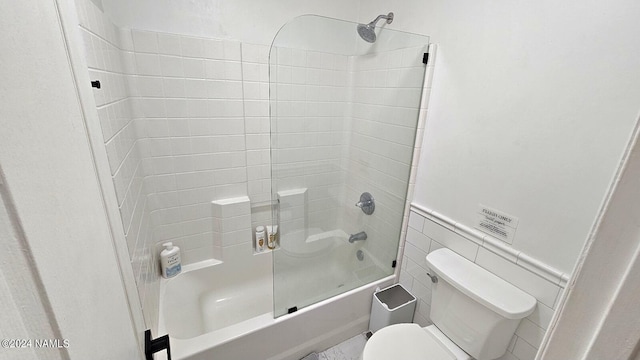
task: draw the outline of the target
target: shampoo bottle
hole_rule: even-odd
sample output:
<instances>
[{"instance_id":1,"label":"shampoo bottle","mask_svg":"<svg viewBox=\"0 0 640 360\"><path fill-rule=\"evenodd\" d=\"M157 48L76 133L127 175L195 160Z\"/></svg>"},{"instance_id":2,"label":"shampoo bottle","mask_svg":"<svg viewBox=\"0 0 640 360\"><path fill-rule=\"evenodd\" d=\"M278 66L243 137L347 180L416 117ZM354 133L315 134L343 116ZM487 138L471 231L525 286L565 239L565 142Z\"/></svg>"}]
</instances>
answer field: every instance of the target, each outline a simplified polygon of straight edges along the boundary
<instances>
[{"instance_id":1,"label":"shampoo bottle","mask_svg":"<svg viewBox=\"0 0 640 360\"><path fill-rule=\"evenodd\" d=\"M173 277L177 275L181 272L181 260L180 251L178 247L173 245L171 242L169 242L162 244L165 248L160 255L162 275L165 278L169 278Z\"/></svg>"},{"instance_id":2,"label":"shampoo bottle","mask_svg":"<svg viewBox=\"0 0 640 360\"><path fill-rule=\"evenodd\" d=\"M255 246L256 252L262 252L264 251L265 241L266 236L265 235L264 226L258 226L256 227L255 240L256 241Z\"/></svg>"},{"instance_id":3,"label":"shampoo bottle","mask_svg":"<svg viewBox=\"0 0 640 360\"><path fill-rule=\"evenodd\" d=\"M277 235L278 227L279 226L276 225L272 226L267 226L268 239L267 243L267 247L272 250L276 248L277 240Z\"/></svg>"}]
</instances>

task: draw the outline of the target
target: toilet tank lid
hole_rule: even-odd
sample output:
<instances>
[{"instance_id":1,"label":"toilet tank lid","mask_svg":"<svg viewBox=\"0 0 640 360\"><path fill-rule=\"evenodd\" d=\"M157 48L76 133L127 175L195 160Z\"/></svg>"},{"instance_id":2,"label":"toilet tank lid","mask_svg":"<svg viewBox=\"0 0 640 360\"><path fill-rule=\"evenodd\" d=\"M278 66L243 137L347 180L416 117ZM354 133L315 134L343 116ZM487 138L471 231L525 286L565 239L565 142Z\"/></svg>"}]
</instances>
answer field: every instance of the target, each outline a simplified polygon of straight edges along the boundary
<instances>
[{"instance_id":1,"label":"toilet tank lid","mask_svg":"<svg viewBox=\"0 0 640 360\"><path fill-rule=\"evenodd\" d=\"M463 257L446 248L441 248L430 253L426 256L427 264L432 271L444 280L469 297L495 312L509 319L521 319L532 313L536 305L536 299L518 288Z\"/></svg>"}]
</instances>

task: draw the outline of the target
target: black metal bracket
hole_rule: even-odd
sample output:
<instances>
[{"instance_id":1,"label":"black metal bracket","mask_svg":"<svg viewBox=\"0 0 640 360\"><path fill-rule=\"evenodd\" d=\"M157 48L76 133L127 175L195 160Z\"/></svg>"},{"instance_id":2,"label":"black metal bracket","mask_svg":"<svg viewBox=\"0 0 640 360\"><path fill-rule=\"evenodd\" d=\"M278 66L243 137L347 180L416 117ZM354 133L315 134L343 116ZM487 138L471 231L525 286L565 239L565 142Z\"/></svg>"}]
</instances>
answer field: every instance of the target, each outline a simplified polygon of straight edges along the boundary
<instances>
[{"instance_id":1,"label":"black metal bracket","mask_svg":"<svg viewBox=\"0 0 640 360\"><path fill-rule=\"evenodd\" d=\"M167 360L171 360L170 342L168 334L155 339L151 339L151 330L147 329L145 332L145 354L146 360L153 360L154 358L153 354L166 349L167 353Z\"/></svg>"},{"instance_id":2,"label":"black metal bracket","mask_svg":"<svg viewBox=\"0 0 640 360\"><path fill-rule=\"evenodd\" d=\"M298 310L297 306L295 306L288 309L288 314L290 314L296 312Z\"/></svg>"},{"instance_id":3,"label":"black metal bracket","mask_svg":"<svg viewBox=\"0 0 640 360\"><path fill-rule=\"evenodd\" d=\"M91 86L94 88L100 89L101 88L101 84L99 80L95 80L97 81L91 81Z\"/></svg>"},{"instance_id":4,"label":"black metal bracket","mask_svg":"<svg viewBox=\"0 0 640 360\"><path fill-rule=\"evenodd\" d=\"M425 64L429 63L428 62L429 57L429 53L425 53L423 54L423 58L422 62Z\"/></svg>"},{"instance_id":5,"label":"black metal bracket","mask_svg":"<svg viewBox=\"0 0 640 360\"><path fill-rule=\"evenodd\" d=\"M392 266L390 267L395 268L396 268L397 264L397 261L395 260L392 261Z\"/></svg>"}]
</instances>

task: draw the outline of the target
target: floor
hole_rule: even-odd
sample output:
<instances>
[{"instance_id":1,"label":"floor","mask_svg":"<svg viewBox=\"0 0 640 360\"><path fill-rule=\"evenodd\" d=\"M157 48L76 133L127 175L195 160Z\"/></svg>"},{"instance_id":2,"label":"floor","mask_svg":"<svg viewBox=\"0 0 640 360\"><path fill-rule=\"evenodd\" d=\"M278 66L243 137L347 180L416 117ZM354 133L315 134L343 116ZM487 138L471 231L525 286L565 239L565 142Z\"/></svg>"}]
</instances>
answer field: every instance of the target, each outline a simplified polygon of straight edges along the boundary
<instances>
[{"instance_id":1,"label":"floor","mask_svg":"<svg viewBox=\"0 0 640 360\"><path fill-rule=\"evenodd\" d=\"M359 360L365 345L366 339L364 335L360 334L345 341L318 354L319 356L319 360Z\"/></svg>"}]
</instances>

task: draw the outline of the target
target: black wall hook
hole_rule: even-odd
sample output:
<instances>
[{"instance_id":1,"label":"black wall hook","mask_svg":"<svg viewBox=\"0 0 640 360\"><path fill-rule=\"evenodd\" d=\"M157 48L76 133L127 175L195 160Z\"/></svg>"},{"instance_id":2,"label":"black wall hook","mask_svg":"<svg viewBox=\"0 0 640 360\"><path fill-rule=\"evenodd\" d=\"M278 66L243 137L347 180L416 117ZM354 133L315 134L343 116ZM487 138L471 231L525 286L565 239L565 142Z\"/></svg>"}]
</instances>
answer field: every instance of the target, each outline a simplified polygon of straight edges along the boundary
<instances>
[{"instance_id":1,"label":"black wall hook","mask_svg":"<svg viewBox=\"0 0 640 360\"><path fill-rule=\"evenodd\" d=\"M167 351L167 359L171 360L170 342L168 334L155 339L151 339L151 330L147 329L145 332L145 354L146 360L153 360L153 354L166 349Z\"/></svg>"},{"instance_id":2,"label":"black wall hook","mask_svg":"<svg viewBox=\"0 0 640 360\"><path fill-rule=\"evenodd\" d=\"M101 88L101 84L99 80L95 80L97 81L91 81L91 86L94 88L100 89Z\"/></svg>"}]
</instances>

